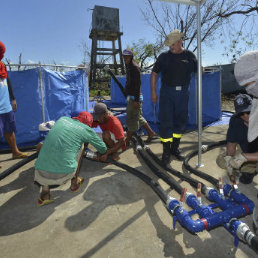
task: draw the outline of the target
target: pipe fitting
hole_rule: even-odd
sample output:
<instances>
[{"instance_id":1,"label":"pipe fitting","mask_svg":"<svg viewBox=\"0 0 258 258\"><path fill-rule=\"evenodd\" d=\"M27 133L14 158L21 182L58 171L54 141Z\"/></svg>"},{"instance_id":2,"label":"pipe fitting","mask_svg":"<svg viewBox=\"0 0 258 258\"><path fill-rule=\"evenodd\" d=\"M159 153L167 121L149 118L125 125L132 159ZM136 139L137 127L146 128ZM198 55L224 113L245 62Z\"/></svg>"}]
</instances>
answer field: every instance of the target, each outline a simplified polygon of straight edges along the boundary
<instances>
[{"instance_id":1,"label":"pipe fitting","mask_svg":"<svg viewBox=\"0 0 258 258\"><path fill-rule=\"evenodd\" d=\"M169 197L166 203L167 203L167 207L173 216L175 212L175 211L178 207L182 207L181 206L180 204L179 201L172 197Z\"/></svg>"},{"instance_id":2,"label":"pipe fitting","mask_svg":"<svg viewBox=\"0 0 258 258\"><path fill-rule=\"evenodd\" d=\"M178 201L174 198L169 198L167 201L167 206L171 213L176 216L179 221L180 221L181 225L193 233L197 233L202 231L206 228L205 226L205 222L199 219L195 221L192 219L188 212L181 207L179 201Z\"/></svg>"},{"instance_id":3,"label":"pipe fitting","mask_svg":"<svg viewBox=\"0 0 258 258\"><path fill-rule=\"evenodd\" d=\"M210 187L206 187L205 190L205 195L208 199L209 195L209 193L211 190L215 190L214 189Z\"/></svg>"}]
</instances>

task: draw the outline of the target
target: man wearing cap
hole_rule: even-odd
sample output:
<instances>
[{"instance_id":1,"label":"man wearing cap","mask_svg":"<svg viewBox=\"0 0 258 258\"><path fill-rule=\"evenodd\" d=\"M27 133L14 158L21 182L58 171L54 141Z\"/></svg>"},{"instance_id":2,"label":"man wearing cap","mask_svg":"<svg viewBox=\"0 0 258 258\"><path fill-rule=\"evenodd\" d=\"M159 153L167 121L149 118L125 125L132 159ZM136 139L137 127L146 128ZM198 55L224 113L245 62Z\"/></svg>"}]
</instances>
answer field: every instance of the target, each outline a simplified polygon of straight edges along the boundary
<instances>
[{"instance_id":1,"label":"man wearing cap","mask_svg":"<svg viewBox=\"0 0 258 258\"><path fill-rule=\"evenodd\" d=\"M7 70L4 64L1 60L3 59L6 49L4 44L0 40L0 138L4 137L6 141L9 145L11 147L13 159L22 158L26 158L28 155L28 153L21 152L18 148L16 142L15 134L16 130L16 125L15 120L14 113L17 109L17 105L16 100L14 96L10 79L9 79Z\"/></svg>"},{"instance_id":2,"label":"man wearing cap","mask_svg":"<svg viewBox=\"0 0 258 258\"><path fill-rule=\"evenodd\" d=\"M173 30L166 38L164 44L169 47L169 51L162 53L158 58L154 65L151 75L151 94L152 102L156 104L158 97L156 90L158 75L161 72L161 84L159 106L159 112L160 130L159 128L160 139L163 145L162 161L166 165L170 163L170 154L174 155L179 160L183 160L184 158L179 148L180 141L188 119L188 109L189 91L188 91L192 73L197 71L197 61L195 55L190 51L183 48L182 41L184 34L177 30Z\"/></svg>"},{"instance_id":3,"label":"man wearing cap","mask_svg":"<svg viewBox=\"0 0 258 258\"><path fill-rule=\"evenodd\" d=\"M99 153L103 155L107 150L105 143L100 139L91 127L93 120L92 115L89 113L84 111L79 113L77 117L69 118L71 117L62 117L57 120L49 132L40 150L37 161L35 163L35 176L34 180L42 186L41 194L38 200L38 206L42 206L54 202L50 195L50 185L59 185L64 184L67 180L71 179L71 185L70 189L73 193L79 191L83 182L83 178L78 176L81 162L83 155L83 143L89 143L96 148ZM103 161L105 161L103 157L98 157Z\"/></svg>"},{"instance_id":4,"label":"man wearing cap","mask_svg":"<svg viewBox=\"0 0 258 258\"><path fill-rule=\"evenodd\" d=\"M125 138L123 128L121 123L119 119L111 114L108 110L106 105L103 103L97 103L94 107L93 118L93 122L92 126L93 128L99 126L101 126L100 127L102 131L102 137L108 149L106 153L104 154L106 157L111 154L114 159L118 159L117 153L120 149L125 150L126 147L125 142Z\"/></svg>"},{"instance_id":5,"label":"man wearing cap","mask_svg":"<svg viewBox=\"0 0 258 258\"><path fill-rule=\"evenodd\" d=\"M251 112L250 113L248 131L248 142L252 142L257 140L258 136L258 50L248 52L241 56L235 65L234 72L236 79L240 86L243 86L248 94L253 96ZM253 153L240 153L230 160L230 163L233 168L238 169L246 162L249 161L254 162L258 162L258 151Z\"/></svg>"},{"instance_id":6,"label":"man wearing cap","mask_svg":"<svg viewBox=\"0 0 258 258\"><path fill-rule=\"evenodd\" d=\"M246 94L240 94L236 96L234 101L235 113L230 120L226 138L227 143L226 148L226 153L224 158L225 162L225 167L230 177L234 172L237 176L241 171L241 175L239 179L241 183L247 184L251 183L256 172L256 162L247 162L238 170L234 170L231 164L232 160L242 152L247 155L254 153L258 151L258 138L252 142L248 142L247 138L249 123L249 115L251 110L252 104L252 100L250 96ZM240 146L241 150L237 150L238 145Z\"/></svg>"},{"instance_id":7,"label":"man wearing cap","mask_svg":"<svg viewBox=\"0 0 258 258\"><path fill-rule=\"evenodd\" d=\"M126 67L126 82L125 91L127 98L126 120L126 124L128 129L126 141L126 145L129 146L132 135L142 126L147 130L148 136L146 142L150 142L152 140L156 138L156 135L142 115L142 107L143 97L141 93L141 78L140 69L137 64L133 60L133 52L129 49L125 49L123 52L123 57Z\"/></svg>"}]
</instances>

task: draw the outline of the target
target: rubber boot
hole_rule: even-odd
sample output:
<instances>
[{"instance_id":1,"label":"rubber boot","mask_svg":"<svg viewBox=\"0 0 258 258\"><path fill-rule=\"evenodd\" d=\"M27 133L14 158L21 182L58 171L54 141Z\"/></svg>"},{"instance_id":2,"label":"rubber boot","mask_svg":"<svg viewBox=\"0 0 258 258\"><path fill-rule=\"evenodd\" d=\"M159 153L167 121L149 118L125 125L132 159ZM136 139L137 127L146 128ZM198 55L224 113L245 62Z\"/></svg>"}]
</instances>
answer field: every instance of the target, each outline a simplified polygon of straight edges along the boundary
<instances>
[{"instance_id":1,"label":"rubber boot","mask_svg":"<svg viewBox=\"0 0 258 258\"><path fill-rule=\"evenodd\" d=\"M179 146L181 138L173 138L173 142L171 144L171 148L170 150L171 154L175 156L177 160L182 161L185 159L185 156L184 156L179 148Z\"/></svg>"},{"instance_id":2,"label":"rubber boot","mask_svg":"<svg viewBox=\"0 0 258 258\"><path fill-rule=\"evenodd\" d=\"M253 179L255 175L255 173L250 173L242 172L240 177L239 180L240 182L244 184L248 184L252 183Z\"/></svg>"},{"instance_id":3,"label":"rubber boot","mask_svg":"<svg viewBox=\"0 0 258 258\"><path fill-rule=\"evenodd\" d=\"M163 146L163 150L162 159L163 164L166 166L170 163L170 142L162 142Z\"/></svg>"}]
</instances>

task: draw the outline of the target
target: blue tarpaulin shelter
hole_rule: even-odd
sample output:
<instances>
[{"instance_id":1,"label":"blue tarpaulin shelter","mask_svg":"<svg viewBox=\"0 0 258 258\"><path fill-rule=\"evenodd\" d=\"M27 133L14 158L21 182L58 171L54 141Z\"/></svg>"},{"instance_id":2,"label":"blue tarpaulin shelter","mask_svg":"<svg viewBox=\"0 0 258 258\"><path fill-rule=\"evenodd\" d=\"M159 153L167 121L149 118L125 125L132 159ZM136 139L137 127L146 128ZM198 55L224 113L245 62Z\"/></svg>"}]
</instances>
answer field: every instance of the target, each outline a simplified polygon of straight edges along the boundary
<instances>
[{"instance_id":1,"label":"blue tarpaulin shelter","mask_svg":"<svg viewBox=\"0 0 258 258\"><path fill-rule=\"evenodd\" d=\"M18 146L31 146L36 144L40 139L38 128L39 124L46 121L55 120L62 116L70 116L74 110L89 110L89 102L88 79L84 70L78 70L66 72L57 72L40 67L23 71L10 71L8 74L12 82L14 94L16 98L18 108L15 114L16 124L17 128L16 139ZM1 139L0 144L1 148L5 148L9 146Z\"/></svg>"},{"instance_id":2,"label":"blue tarpaulin shelter","mask_svg":"<svg viewBox=\"0 0 258 258\"><path fill-rule=\"evenodd\" d=\"M202 90L203 110L202 108L203 124L204 126L217 120L221 118L221 100L220 77L220 71L215 72L203 74L202 79L203 80L202 84L203 86ZM143 100L143 115L146 120L150 122L155 122L154 111L154 106L151 100L150 74L142 74L141 76ZM197 85L195 80L195 76L193 74L191 81L189 89L190 90L189 111L189 116L187 128L197 128L198 124L198 120L197 89ZM123 95L113 79L111 81L111 103L118 105L126 105L126 101ZM157 84L157 92L159 97L159 90L161 86L161 78L160 75ZM125 76L117 77L123 86L126 80ZM157 103L156 112L158 114L159 106L159 103ZM156 119L158 120L158 115L157 115Z\"/></svg>"}]
</instances>

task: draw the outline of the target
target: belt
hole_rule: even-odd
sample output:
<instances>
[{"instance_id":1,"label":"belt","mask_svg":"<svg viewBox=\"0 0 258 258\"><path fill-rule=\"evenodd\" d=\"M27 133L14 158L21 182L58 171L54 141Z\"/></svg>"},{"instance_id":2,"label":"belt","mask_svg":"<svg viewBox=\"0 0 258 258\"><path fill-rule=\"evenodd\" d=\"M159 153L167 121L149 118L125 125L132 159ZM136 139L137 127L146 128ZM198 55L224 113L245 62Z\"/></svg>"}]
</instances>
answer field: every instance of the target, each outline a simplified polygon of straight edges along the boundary
<instances>
[{"instance_id":1,"label":"belt","mask_svg":"<svg viewBox=\"0 0 258 258\"><path fill-rule=\"evenodd\" d=\"M186 87L189 85L175 85L171 86L167 85L163 85L170 88L175 88L176 91L180 91L184 88L182 87Z\"/></svg>"}]
</instances>

